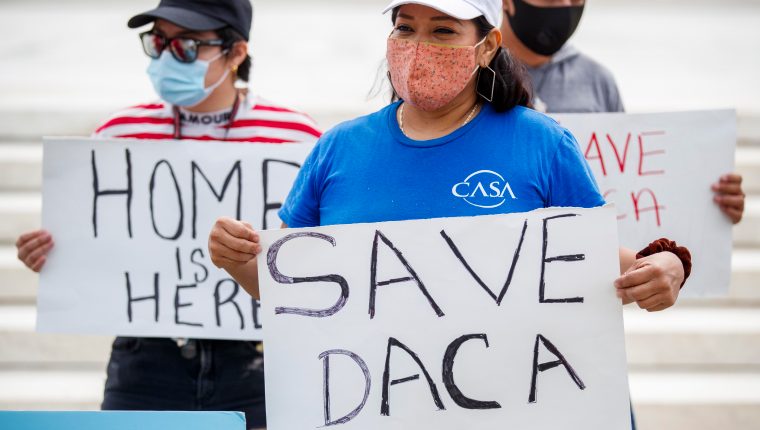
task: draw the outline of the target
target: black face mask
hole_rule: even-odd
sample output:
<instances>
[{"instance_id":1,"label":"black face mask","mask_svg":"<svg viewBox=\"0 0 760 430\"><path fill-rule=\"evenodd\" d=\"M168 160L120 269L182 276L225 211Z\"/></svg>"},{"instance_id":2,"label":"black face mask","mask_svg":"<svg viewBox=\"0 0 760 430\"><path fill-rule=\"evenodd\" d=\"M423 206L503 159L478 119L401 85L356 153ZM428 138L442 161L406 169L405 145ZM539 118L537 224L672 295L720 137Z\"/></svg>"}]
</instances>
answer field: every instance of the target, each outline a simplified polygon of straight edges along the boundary
<instances>
[{"instance_id":1,"label":"black face mask","mask_svg":"<svg viewBox=\"0 0 760 430\"><path fill-rule=\"evenodd\" d=\"M577 28L583 12L585 4L580 6L552 7L537 7L526 3L522 0L514 0L515 13L513 17L507 13L508 20L517 38L529 49L540 55L551 56L561 49Z\"/></svg>"}]
</instances>

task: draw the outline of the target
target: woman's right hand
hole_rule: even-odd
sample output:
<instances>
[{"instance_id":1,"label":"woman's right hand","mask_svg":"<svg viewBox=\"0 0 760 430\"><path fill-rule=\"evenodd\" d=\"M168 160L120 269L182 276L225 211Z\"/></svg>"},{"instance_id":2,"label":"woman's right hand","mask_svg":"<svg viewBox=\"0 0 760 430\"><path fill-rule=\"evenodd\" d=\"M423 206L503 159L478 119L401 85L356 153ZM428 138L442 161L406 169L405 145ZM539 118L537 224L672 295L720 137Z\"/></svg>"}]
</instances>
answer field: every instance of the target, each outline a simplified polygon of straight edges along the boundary
<instances>
[{"instance_id":1,"label":"woman's right hand","mask_svg":"<svg viewBox=\"0 0 760 430\"><path fill-rule=\"evenodd\" d=\"M227 217L222 217L217 220L210 232L208 246L211 260L215 266L230 271L245 265L255 259L256 255L261 252L261 247L259 243L259 236L249 223L237 220Z\"/></svg>"},{"instance_id":2,"label":"woman's right hand","mask_svg":"<svg viewBox=\"0 0 760 430\"><path fill-rule=\"evenodd\" d=\"M35 272L39 272L42 268L46 261L49 251L53 248L54 244L53 239L50 233L44 230L38 230L23 234L18 239L16 243L17 253L18 258L29 268Z\"/></svg>"},{"instance_id":3,"label":"woman's right hand","mask_svg":"<svg viewBox=\"0 0 760 430\"><path fill-rule=\"evenodd\" d=\"M226 217L222 217L217 220L210 232L208 246L211 260L215 266L224 270L234 278L240 286L254 298L259 298L258 277L256 256L262 251L259 236L249 223Z\"/></svg>"}]
</instances>

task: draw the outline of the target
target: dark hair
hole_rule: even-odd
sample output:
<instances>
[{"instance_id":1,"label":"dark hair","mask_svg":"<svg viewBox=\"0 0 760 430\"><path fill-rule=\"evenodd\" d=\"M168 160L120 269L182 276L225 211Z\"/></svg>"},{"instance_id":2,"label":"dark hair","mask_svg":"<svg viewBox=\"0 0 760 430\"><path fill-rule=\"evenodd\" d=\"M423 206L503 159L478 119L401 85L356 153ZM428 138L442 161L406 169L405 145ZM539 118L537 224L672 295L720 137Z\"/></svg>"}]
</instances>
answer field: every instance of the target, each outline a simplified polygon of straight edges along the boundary
<instances>
[{"instance_id":1,"label":"dark hair","mask_svg":"<svg viewBox=\"0 0 760 430\"><path fill-rule=\"evenodd\" d=\"M531 107L532 93L530 82L524 65L517 60L504 47L499 47L489 66L495 73L495 84L491 103L497 112L505 112L518 105ZM471 20L476 25L479 39L485 38L495 27L488 22L483 15ZM491 90L491 79L489 74L488 79L478 80L479 93L488 94ZM397 6L392 13L392 22L395 24L399 9ZM394 89L392 100L396 102L399 98ZM482 73L482 68L478 73Z\"/></svg>"},{"instance_id":2,"label":"dark hair","mask_svg":"<svg viewBox=\"0 0 760 430\"><path fill-rule=\"evenodd\" d=\"M224 42L223 49L231 49L236 42L245 41L245 38L239 33L231 27L225 27L215 31ZM237 78L248 83L252 64L252 58L247 53L245 60L238 66L237 73Z\"/></svg>"}]
</instances>

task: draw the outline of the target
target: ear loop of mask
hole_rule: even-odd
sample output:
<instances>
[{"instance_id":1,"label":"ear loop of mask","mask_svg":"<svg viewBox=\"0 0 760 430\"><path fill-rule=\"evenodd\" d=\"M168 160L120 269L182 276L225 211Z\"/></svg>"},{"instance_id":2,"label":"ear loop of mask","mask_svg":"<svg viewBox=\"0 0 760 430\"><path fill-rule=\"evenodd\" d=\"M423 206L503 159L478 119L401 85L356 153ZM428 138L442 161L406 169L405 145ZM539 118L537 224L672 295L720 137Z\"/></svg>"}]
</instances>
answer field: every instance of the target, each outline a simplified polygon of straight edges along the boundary
<instances>
[{"instance_id":1,"label":"ear loop of mask","mask_svg":"<svg viewBox=\"0 0 760 430\"><path fill-rule=\"evenodd\" d=\"M217 88L226 80L229 75L230 70L226 68L224 73L217 82L208 87L204 88L207 94L211 93ZM207 64L209 65L228 53L230 50L223 50L216 56L209 60L206 60ZM199 60L202 61L204 60Z\"/></svg>"},{"instance_id":2,"label":"ear loop of mask","mask_svg":"<svg viewBox=\"0 0 760 430\"><path fill-rule=\"evenodd\" d=\"M474 70L473 71L470 75L471 78L475 73L477 73L481 67L476 60L476 65ZM473 48L477 48L477 47L485 42L487 38L487 36L486 36L479 42L473 46Z\"/></svg>"}]
</instances>

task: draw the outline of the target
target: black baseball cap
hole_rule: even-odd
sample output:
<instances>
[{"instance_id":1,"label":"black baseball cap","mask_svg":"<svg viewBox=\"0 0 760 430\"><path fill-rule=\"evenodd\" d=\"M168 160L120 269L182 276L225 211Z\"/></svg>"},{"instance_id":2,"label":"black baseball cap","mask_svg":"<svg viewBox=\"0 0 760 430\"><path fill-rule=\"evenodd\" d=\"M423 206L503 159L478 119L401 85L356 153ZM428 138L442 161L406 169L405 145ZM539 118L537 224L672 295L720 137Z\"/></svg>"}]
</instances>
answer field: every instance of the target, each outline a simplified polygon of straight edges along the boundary
<instances>
[{"instance_id":1,"label":"black baseball cap","mask_svg":"<svg viewBox=\"0 0 760 430\"><path fill-rule=\"evenodd\" d=\"M163 19L184 28L196 31L213 31L229 26L235 30L248 40L252 21L252 7L249 0L162 0L156 8L132 17L128 22L129 28L137 28L153 22L157 19Z\"/></svg>"}]
</instances>

